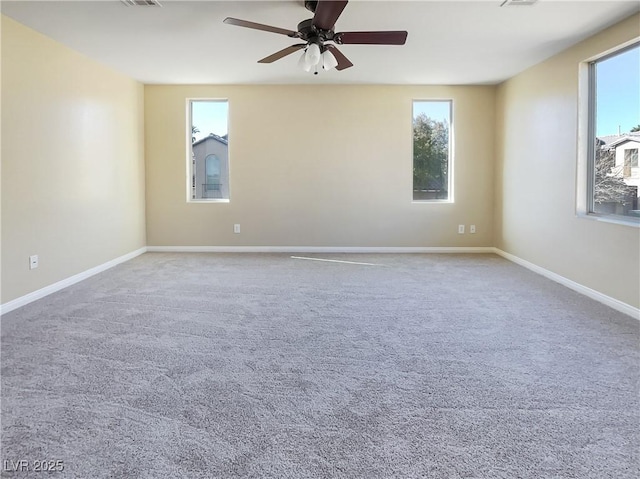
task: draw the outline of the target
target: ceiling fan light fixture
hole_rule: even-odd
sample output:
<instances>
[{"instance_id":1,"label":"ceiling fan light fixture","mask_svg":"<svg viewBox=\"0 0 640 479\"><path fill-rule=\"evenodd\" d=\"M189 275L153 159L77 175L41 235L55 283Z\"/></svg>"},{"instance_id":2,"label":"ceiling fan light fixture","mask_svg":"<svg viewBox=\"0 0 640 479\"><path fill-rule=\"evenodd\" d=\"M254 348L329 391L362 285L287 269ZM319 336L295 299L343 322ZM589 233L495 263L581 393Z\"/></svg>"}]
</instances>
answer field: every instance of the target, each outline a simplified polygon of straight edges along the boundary
<instances>
[{"instance_id":1,"label":"ceiling fan light fixture","mask_svg":"<svg viewBox=\"0 0 640 479\"><path fill-rule=\"evenodd\" d=\"M334 55L328 50L330 49L326 49L322 54L322 65L324 70L330 70L334 68L338 65L338 62Z\"/></svg>"},{"instance_id":2,"label":"ceiling fan light fixture","mask_svg":"<svg viewBox=\"0 0 640 479\"><path fill-rule=\"evenodd\" d=\"M312 67L311 65L307 63L306 58L306 52L307 51L303 52L298 62L298 66L302 69L307 72L310 72Z\"/></svg>"},{"instance_id":3,"label":"ceiling fan light fixture","mask_svg":"<svg viewBox=\"0 0 640 479\"><path fill-rule=\"evenodd\" d=\"M308 66L311 67L318 65L321 59L321 54L319 45L316 43L311 43L308 47L305 54L305 61Z\"/></svg>"}]
</instances>

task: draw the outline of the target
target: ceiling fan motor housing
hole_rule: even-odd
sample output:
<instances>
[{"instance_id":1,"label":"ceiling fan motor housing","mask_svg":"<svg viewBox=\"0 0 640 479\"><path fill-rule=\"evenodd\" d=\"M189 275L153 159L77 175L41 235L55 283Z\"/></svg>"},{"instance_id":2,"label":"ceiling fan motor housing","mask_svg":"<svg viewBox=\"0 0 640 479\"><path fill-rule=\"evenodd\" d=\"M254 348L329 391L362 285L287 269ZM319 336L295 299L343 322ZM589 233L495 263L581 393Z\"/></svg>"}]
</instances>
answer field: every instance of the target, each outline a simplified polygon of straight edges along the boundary
<instances>
[{"instance_id":1,"label":"ceiling fan motor housing","mask_svg":"<svg viewBox=\"0 0 640 479\"><path fill-rule=\"evenodd\" d=\"M313 25L313 19L308 19L298 23L297 30L300 38L310 43L317 43L321 44L326 41L334 41L338 38L332 30L322 30Z\"/></svg>"},{"instance_id":2,"label":"ceiling fan motor housing","mask_svg":"<svg viewBox=\"0 0 640 479\"><path fill-rule=\"evenodd\" d=\"M297 27L297 31L301 34L301 38L306 39L311 37L316 36L316 28L312 25L313 19L307 19L299 23Z\"/></svg>"}]
</instances>

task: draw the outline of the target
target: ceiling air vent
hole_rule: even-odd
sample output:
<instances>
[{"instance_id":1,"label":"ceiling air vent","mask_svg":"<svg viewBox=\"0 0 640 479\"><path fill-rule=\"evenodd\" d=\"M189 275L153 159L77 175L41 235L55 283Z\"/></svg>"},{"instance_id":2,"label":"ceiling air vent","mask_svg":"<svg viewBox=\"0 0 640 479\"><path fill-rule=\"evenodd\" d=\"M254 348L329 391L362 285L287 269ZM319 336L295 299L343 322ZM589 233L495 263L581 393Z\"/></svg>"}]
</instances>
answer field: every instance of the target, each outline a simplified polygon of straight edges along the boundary
<instances>
[{"instance_id":1,"label":"ceiling air vent","mask_svg":"<svg viewBox=\"0 0 640 479\"><path fill-rule=\"evenodd\" d=\"M508 6L530 6L536 3L539 0L506 0L499 6L503 7Z\"/></svg>"},{"instance_id":2,"label":"ceiling air vent","mask_svg":"<svg viewBox=\"0 0 640 479\"><path fill-rule=\"evenodd\" d=\"M159 7L162 5L156 0L121 0L121 2L127 6L139 6L143 7L154 6Z\"/></svg>"}]
</instances>

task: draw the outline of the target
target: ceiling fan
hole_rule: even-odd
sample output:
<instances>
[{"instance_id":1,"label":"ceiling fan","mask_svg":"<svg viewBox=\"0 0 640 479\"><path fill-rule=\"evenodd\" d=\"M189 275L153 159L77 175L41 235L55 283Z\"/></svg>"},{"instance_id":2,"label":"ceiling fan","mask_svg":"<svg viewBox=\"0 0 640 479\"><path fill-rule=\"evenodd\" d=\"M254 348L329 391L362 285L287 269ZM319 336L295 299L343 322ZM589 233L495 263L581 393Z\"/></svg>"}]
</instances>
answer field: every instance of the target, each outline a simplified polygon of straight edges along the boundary
<instances>
[{"instance_id":1,"label":"ceiling fan","mask_svg":"<svg viewBox=\"0 0 640 479\"><path fill-rule=\"evenodd\" d=\"M305 50L298 64L306 71L310 71L314 66L316 75L318 65L327 70L335 67L338 71L354 66L340 51L335 45L352 44L389 45L401 45L405 44L408 33L404 31L376 31L334 32L335 23L347 4L349 0L304 0L304 7L314 13L313 18L300 22L295 31L229 17L225 19L223 23L285 35L291 38L299 39L304 42L292 45L262 59L257 63L270 63L303 49Z\"/></svg>"}]
</instances>

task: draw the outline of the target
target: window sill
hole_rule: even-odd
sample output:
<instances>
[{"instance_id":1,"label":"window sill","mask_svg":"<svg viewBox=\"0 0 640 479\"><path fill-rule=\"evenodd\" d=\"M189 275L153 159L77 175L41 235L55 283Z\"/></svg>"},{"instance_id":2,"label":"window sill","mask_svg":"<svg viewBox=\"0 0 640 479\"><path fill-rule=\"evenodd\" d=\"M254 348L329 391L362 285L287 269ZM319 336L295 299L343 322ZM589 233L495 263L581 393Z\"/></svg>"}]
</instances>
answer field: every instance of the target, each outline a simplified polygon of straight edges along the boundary
<instances>
[{"instance_id":1,"label":"window sill","mask_svg":"<svg viewBox=\"0 0 640 479\"><path fill-rule=\"evenodd\" d=\"M455 201L449 200L443 200L445 199L440 200L434 199L430 199L432 200L412 200L411 203L414 204L453 204L454 202Z\"/></svg>"},{"instance_id":2,"label":"window sill","mask_svg":"<svg viewBox=\"0 0 640 479\"><path fill-rule=\"evenodd\" d=\"M203 199L199 200L187 200L187 203L198 203L202 204L219 203L230 203L230 199Z\"/></svg>"},{"instance_id":3,"label":"window sill","mask_svg":"<svg viewBox=\"0 0 640 479\"><path fill-rule=\"evenodd\" d=\"M625 226L640 228L640 218L635 219L612 215L600 215L592 213L578 213L577 216L578 218L602 222L615 224Z\"/></svg>"}]
</instances>

